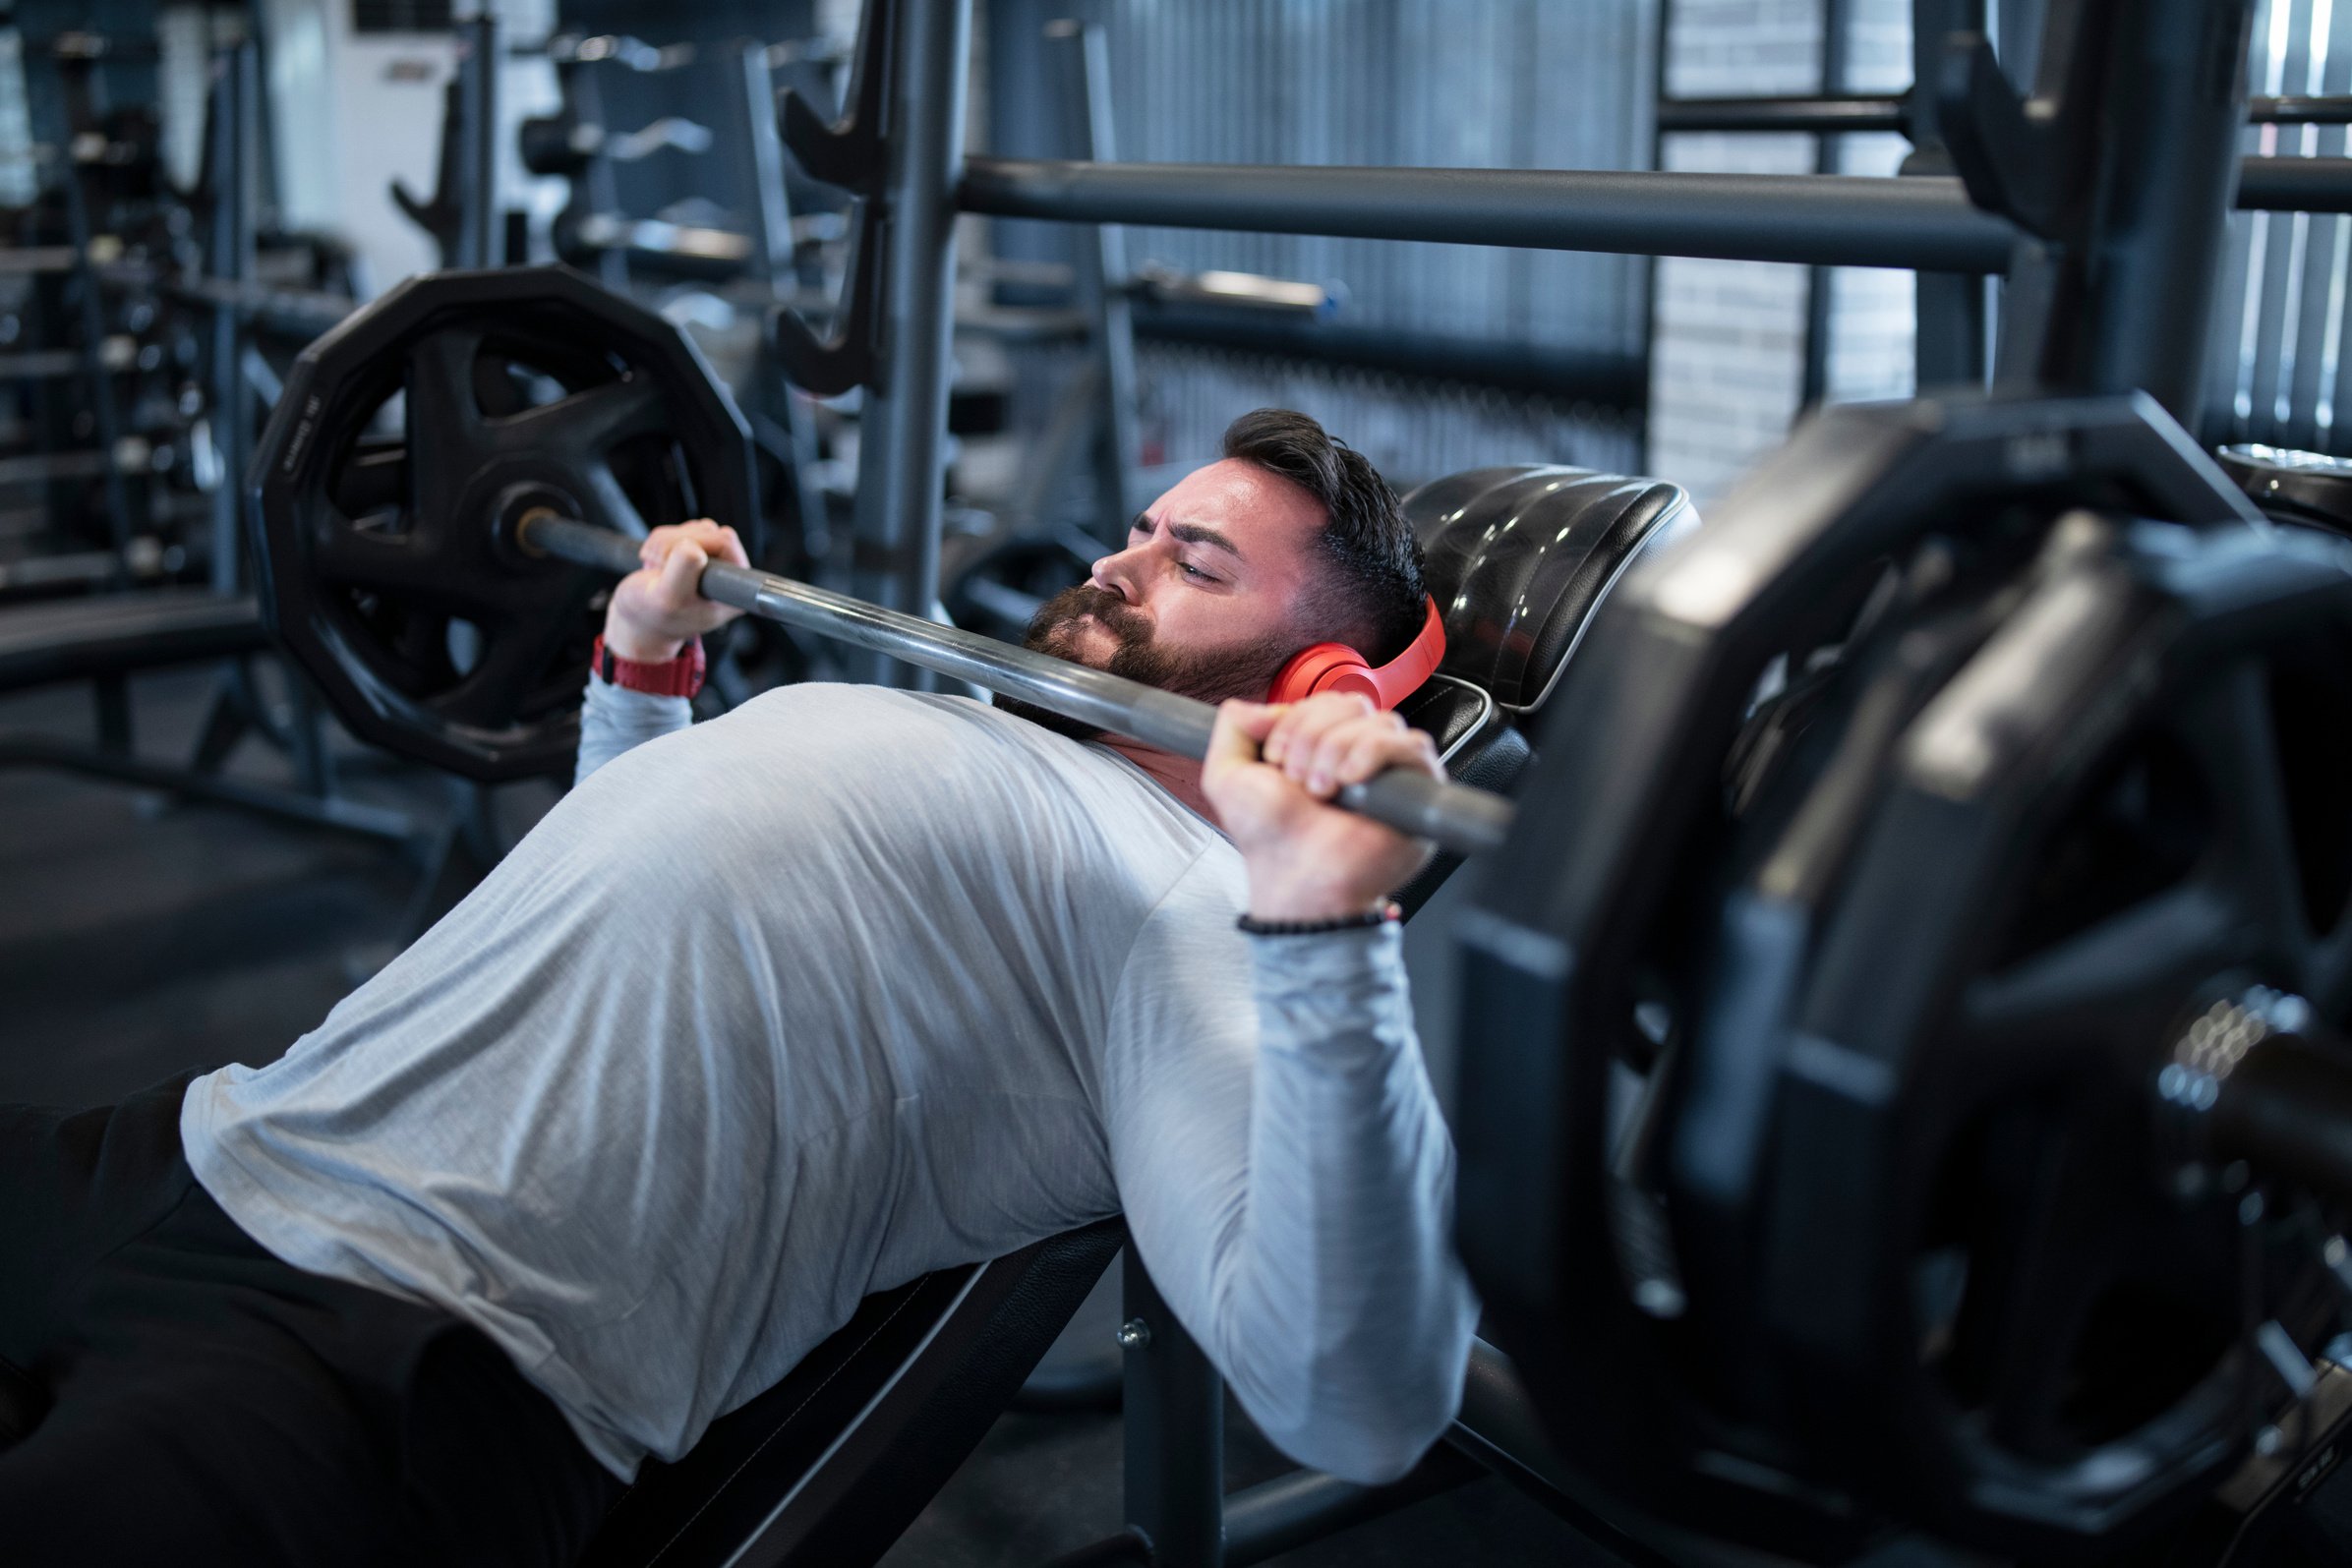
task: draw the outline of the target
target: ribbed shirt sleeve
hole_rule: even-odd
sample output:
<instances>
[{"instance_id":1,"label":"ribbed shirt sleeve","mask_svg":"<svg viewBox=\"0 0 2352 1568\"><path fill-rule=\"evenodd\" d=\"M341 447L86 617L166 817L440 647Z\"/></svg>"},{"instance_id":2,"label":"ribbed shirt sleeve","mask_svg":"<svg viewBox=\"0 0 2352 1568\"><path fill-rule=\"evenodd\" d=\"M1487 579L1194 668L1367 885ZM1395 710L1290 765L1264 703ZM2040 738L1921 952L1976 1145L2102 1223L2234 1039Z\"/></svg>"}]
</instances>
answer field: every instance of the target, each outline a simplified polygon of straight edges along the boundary
<instances>
[{"instance_id":1,"label":"ribbed shirt sleeve","mask_svg":"<svg viewBox=\"0 0 2352 1568\"><path fill-rule=\"evenodd\" d=\"M1454 1418L1478 1308L1450 1240L1454 1155L1417 1046L1397 927L1321 935L1248 938L1252 1008L1236 1018L1209 1001L1234 980L1231 951L1209 953L1216 933L1197 920L1171 921L1141 943L1114 1009L1112 1136L1121 1196L1140 1254L1177 1316L1205 1348L1265 1436L1296 1460L1360 1483L1389 1481L1408 1471Z\"/></svg>"},{"instance_id":2,"label":"ribbed shirt sleeve","mask_svg":"<svg viewBox=\"0 0 2352 1568\"><path fill-rule=\"evenodd\" d=\"M574 782L575 785L615 758L641 743L689 726L692 722L691 702L686 698L658 696L611 685L600 674L592 673L587 686Z\"/></svg>"}]
</instances>

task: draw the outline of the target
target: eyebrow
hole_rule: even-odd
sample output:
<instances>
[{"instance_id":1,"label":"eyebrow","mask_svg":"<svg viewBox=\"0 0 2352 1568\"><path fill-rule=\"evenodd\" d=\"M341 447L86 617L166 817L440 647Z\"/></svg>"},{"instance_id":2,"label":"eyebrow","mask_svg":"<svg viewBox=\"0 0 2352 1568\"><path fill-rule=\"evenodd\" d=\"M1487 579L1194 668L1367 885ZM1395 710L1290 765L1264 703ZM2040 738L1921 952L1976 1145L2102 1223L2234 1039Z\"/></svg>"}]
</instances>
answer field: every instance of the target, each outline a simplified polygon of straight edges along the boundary
<instances>
[{"instance_id":1,"label":"eyebrow","mask_svg":"<svg viewBox=\"0 0 2352 1568\"><path fill-rule=\"evenodd\" d=\"M1241 551L1228 537L1215 530L1196 524L1174 523L1167 525L1169 534L1180 542L1220 548L1239 559L1245 559ZM1139 513L1131 525L1131 532L1139 528L1148 531L1154 526L1148 512Z\"/></svg>"}]
</instances>

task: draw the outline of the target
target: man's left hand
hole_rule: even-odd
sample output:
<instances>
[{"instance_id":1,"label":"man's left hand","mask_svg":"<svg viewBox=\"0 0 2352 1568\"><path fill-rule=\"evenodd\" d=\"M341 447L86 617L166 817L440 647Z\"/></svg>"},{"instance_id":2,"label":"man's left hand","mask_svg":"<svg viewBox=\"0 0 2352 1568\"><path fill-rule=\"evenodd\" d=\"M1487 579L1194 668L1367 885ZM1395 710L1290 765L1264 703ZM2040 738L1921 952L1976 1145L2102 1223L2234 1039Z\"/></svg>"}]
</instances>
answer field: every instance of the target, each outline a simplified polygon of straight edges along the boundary
<instances>
[{"instance_id":1,"label":"man's left hand","mask_svg":"<svg viewBox=\"0 0 2352 1568\"><path fill-rule=\"evenodd\" d=\"M1221 704L1203 771L1202 787L1225 832L1243 854L1249 877L1251 917L1268 921L1317 921L1366 913L1427 863L1431 846L1370 819L1326 804L1339 790L1396 766L1443 778L1433 739L1359 694L1323 694L1295 704L1274 706L1233 700Z\"/></svg>"}]
</instances>

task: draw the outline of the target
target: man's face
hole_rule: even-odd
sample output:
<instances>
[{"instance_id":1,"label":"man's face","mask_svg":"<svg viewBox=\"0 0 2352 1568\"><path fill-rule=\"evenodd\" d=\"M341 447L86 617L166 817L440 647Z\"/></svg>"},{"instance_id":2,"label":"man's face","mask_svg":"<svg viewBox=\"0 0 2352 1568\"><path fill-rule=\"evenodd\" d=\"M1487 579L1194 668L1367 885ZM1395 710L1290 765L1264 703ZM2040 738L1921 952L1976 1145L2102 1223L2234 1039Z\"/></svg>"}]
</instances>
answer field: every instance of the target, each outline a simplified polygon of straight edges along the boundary
<instances>
[{"instance_id":1,"label":"man's face","mask_svg":"<svg viewBox=\"0 0 2352 1568\"><path fill-rule=\"evenodd\" d=\"M1056 597L1041 608L1025 636L1026 646L1205 701L1262 697L1283 663L1310 640L1297 630L1322 569L1316 542L1324 522L1322 506L1306 492L1251 463L1227 458L1190 474L1136 518L1123 548L1095 563L1090 580ZM999 702L1058 729L1089 738L1096 732L1020 704Z\"/></svg>"}]
</instances>

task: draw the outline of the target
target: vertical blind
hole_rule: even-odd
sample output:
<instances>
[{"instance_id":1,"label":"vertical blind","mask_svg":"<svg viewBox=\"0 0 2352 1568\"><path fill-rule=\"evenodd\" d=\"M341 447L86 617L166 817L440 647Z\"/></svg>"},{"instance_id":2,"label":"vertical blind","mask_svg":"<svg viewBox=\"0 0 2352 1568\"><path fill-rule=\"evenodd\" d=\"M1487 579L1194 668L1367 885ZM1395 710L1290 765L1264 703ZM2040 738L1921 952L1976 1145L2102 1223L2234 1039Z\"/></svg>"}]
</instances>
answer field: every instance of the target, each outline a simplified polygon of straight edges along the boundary
<instances>
[{"instance_id":1,"label":"vertical blind","mask_svg":"<svg viewBox=\"0 0 2352 1568\"><path fill-rule=\"evenodd\" d=\"M2207 362L2204 434L2212 440L2253 440L2352 454L2352 390L2344 382L2347 274L2352 271L2352 215L2305 213L2239 213L2232 216L2219 282ZM2352 7L2339 9L2338 0L2263 0L2257 9L2249 53L2250 92L2261 95L2343 95L2352 90ZM2249 126L2242 150L2255 156L2347 156L2346 126Z\"/></svg>"}]
</instances>

